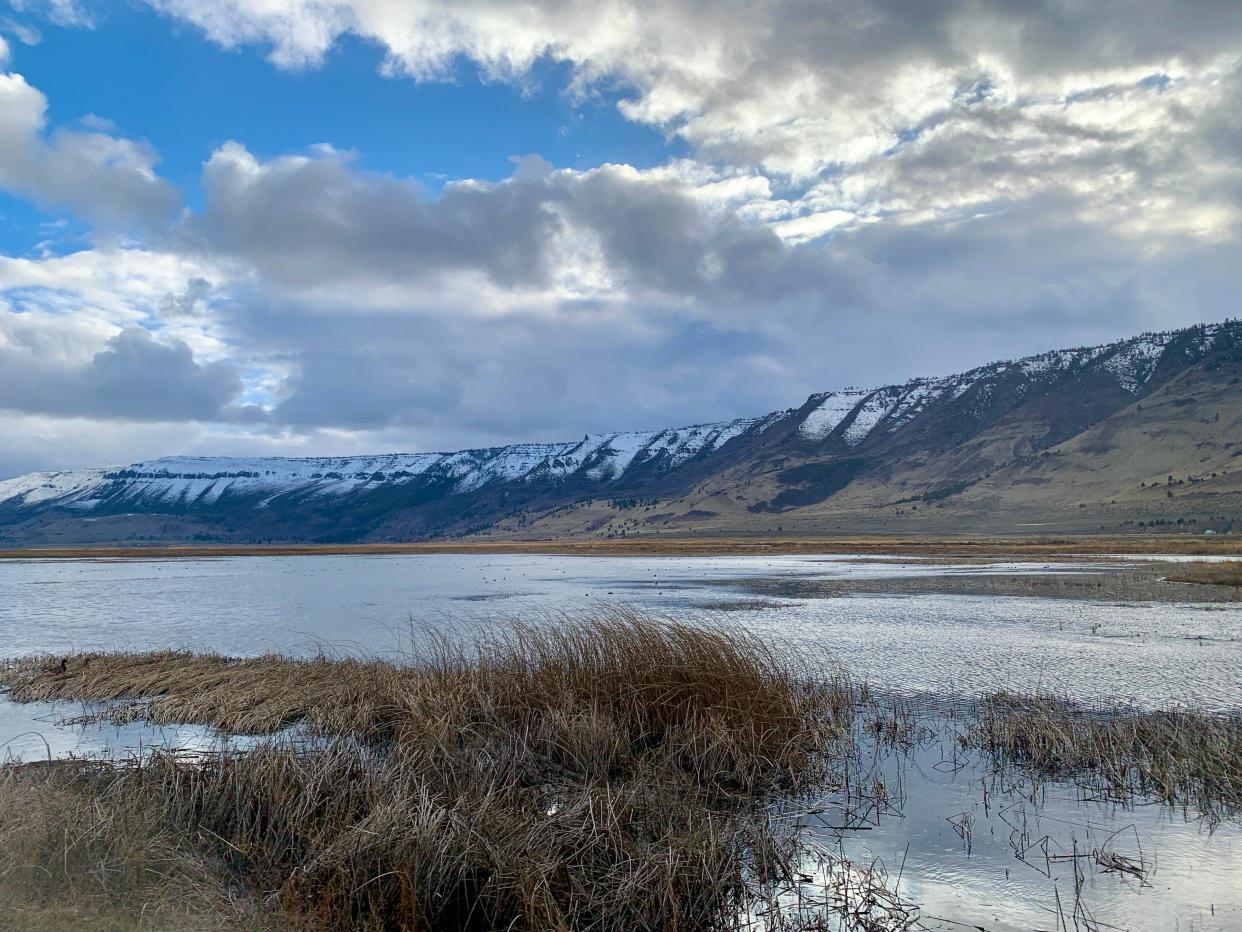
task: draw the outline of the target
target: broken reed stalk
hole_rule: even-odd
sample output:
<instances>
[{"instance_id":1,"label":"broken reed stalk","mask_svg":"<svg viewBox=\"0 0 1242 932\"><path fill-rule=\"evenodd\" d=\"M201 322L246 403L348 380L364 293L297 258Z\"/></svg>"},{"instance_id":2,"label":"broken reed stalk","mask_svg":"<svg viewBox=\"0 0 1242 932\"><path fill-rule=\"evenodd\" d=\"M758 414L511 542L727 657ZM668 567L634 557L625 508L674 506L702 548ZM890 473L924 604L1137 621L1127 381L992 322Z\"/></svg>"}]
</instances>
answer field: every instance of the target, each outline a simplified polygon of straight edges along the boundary
<instances>
[{"instance_id":1,"label":"broken reed stalk","mask_svg":"<svg viewBox=\"0 0 1242 932\"><path fill-rule=\"evenodd\" d=\"M1075 781L1086 788L1120 800L1146 795L1170 804L1193 805L1211 819L1235 816L1242 808L1242 716L1178 710L1151 711L1116 705L1089 706L1046 695L1026 696L1000 692L985 697L980 722L972 734L974 742L1007 763L1016 763L1039 775Z\"/></svg>"},{"instance_id":2,"label":"broken reed stalk","mask_svg":"<svg viewBox=\"0 0 1242 932\"><path fill-rule=\"evenodd\" d=\"M268 733L297 724L300 733L187 760L163 751L125 765L68 765L11 771L0 778L9 793L47 781L55 791L118 807L113 818L122 827L142 811L170 838L187 839L221 865L224 878L273 903L283 919L316 928L689 930L737 927L752 902L788 885L798 844L764 809L765 802L811 790L829 778L828 747L847 733L857 692L847 679L815 675L811 663L738 630L676 623L618 610L589 617L509 625L472 643L437 634L402 663L271 657L243 660L175 653L74 655L61 667L44 659L9 662L0 673L12 699L103 701L105 717L208 725L232 732ZM0 813L0 848L9 825Z\"/></svg>"}]
</instances>

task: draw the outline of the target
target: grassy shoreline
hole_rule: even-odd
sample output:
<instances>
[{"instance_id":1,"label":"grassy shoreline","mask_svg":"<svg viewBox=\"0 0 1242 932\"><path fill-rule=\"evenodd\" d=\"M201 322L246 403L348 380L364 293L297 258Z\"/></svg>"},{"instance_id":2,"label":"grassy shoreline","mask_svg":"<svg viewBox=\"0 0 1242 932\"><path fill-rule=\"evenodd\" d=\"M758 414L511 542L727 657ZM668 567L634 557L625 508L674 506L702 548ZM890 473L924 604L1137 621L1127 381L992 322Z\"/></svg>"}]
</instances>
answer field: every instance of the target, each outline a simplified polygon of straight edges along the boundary
<instances>
[{"instance_id":1,"label":"grassy shoreline","mask_svg":"<svg viewBox=\"0 0 1242 932\"><path fill-rule=\"evenodd\" d=\"M42 547L0 549L0 560L59 559L165 559L240 556L475 554L536 554L566 556L689 556L854 554L923 557L999 557L1003 556L1068 557L1084 555L1142 555L1242 556L1242 536L1208 538L1183 534L1169 535L1022 537L861 537L853 536L806 538L691 537L660 539L598 540L578 539L486 541L476 539L429 542L328 544L247 544Z\"/></svg>"},{"instance_id":2,"label":"grassy shoreline","mask_svg":"<svg viewBox=\"0 0 1242 932\"><path fill-rule=\"evenodd\" d=\"M185 758L159 752L125 763L74 761L0 768L0 905L39 928L45 904L76 896L85 918L153 910L169 928L191 927L214 915L222 927L343 929L678 930L742 929L742 916L788 889L798 848L794 826L772 818L768 805L821 787L833 778L828 749L848 733L857 695L849 680L818 675L802 659L733 629L694 627L617 611L602 615L511 626L470 643L432 636L403 662L267 657L243 659L175 653L80 655L10 661L0 667L0 684L14 701L63 700L111 703L100 714L119 720L198 723L237 733L286 733L247 748ZM206 911L176 918L188 890Z\"/></svg>"},{"instance_id":3,"label":"grassy shoreline","mask_svg":"<svg viewBox=\"0 0 1242 932\"><path fill-rule=\"evenodd\" d=\"M931 572L913 576L871 577L852 575L834 578L807 578L766 576L710 581L722 587L741 588L752 595L772 599L830 599L859 593L917 595L927 594L999 597L1033 597L1079 602L1084 601L1228 604L1242 602L1242 562L1222 562L1185 561L1174 564L1131 560L1120 566L1089 566L1086 570L1071 572L1003 572L977 573ZM956 566L965 561L943 561Z\"/></svg>"},{"instance_id":4,"label":"grassy shoreline","mask_svg":"<svg viewBox=\"0 0 1242 932\"><path fill-rule=\"evenodd\" d=\"M0 912L27 929L409 929L790 930L919 928L917 904L904 900L885 872L839 860L820 876L797 819L823 809L824 793L845 798L840 812L898 811L868 757L939 741L942 764L968 750L1022 795L1050 781L1077 786L1085 798L1191 808L1213 824L1242 812L1242 716L1078 703L1049 695L992 694L927 715L913 701L872 695L866 686L735 628L691 626L615 611L592 617L538 618L468 642L428 634L400 660L219 656L178 652L77 654L0 662L0 688L15 702L83 703L85 721L205 724L226 733L264 736L256 742L186 755L159 750L126 761L66 760L0 766ZM1146 865L1113 853L1106 841L1094 856L1101 870L1129 871L1141 881Z\"/></svg>"},{"instance_id":5,"label":"grassy shoreline","mask_svg":"<svg viewBox=\"0 0 1242 932\"><path fill-rule=\"evenodd\" d=\"M1002 766L1016 765L1042 777L1073 782L1102 798L1125 802L1147 797L1169 805L1192 805L1212 823L1242 811L1242 709L1226 716L1181 709L1146 710L1119 704L1084 704L1053 695L1023 695L1000 691L984 697L980 719L970 737Z\"/></svg>"},{"instance_id":6,"label":"grassy shoreline","mask_svg":"<svg viewBox=\"0 0 1242 932\"><path fill-rule=\"evenodd\" d=\"M1192 562L1186 564L1167 576L1170 582L1224 587L1236 590L1242 590L1242 566L1232 563L1218 563Z\"/></svg>"}]
</instances>

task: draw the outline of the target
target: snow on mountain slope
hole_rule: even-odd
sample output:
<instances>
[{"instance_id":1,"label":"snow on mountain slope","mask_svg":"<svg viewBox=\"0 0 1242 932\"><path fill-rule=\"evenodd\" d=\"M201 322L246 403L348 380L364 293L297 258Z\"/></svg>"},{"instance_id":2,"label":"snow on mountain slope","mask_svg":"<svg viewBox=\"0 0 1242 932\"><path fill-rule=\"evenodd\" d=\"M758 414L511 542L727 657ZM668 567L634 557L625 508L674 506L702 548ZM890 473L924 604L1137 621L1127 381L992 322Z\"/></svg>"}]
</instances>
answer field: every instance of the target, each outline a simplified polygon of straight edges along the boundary
<instances>
[{"instance_id":1,"label":"snow on mountain slope","mask_svg":"<svg viewBox=\"0 0 1242 932\"><path fill-rule=\"evenodd\" d=\"M112 497L167 506L208 505L226 497L256 497L261 507L284 495L300 493L318 496L336 496L380 486L409 483L419 477L443 483L451 493L469 492L492 484L521 480L564 479L579 473L595 483L607 483L621 478L632 466L652 462L665 472L713 450L765 421L759 417L656 431L591 435L578 442L529 444L447 453L397 454L352 457L292 458L171 457L135 463L123 468L36 473L0 482L0 505L24 507L46 504L89 509Z\"/></svg>"},{"instance_id":2,"label":"snow on mountain slope","mask_svg":"<svg viewBox=\"0 0 1242 932\"><path fill-rule=\"evenodd\" d=\"M0 504L12 502L30 506L44 502L76 496L100 483L107 471L99 469L84 469L52 472L36 472L0 481Z\"/></svg>"},{"instance_id":3,"label":"snow on mountain slope","mask_svg":"<svg viewBox=\"0 0 1242 932\"><path fill-rule=\"evenodd\" d=\"M815 441L822 440L831 434L870 391L848 389L840 392L830 392L820 396L812 396L813 401L816 397L823 400L805 417L798 432L807 439Z\"/></svg>"},{"instance_id":4,"label":"snow on mountain slope","mask_svg":"<svg viewBox=\"0 0 1242 932\"><path fill-rule=\"evenodd\" d=\"M1187 339L1187 352L1210 350L1226 325L1208 325L1188 331L1150 333L1112 344L1050 351L1011 362L997 362L948 377L915 379L904 384L873 389L850 389L811 396L808 402L819 402L803 419L797 433L806 440L821 442L835 435L848 446L857 446L878 430L891 434L935 403L956 400L977 385L986 396L993 390L997 379L1017 372L1030 383L1048 382L1088 369L1097 362L1128 392L1135 395L1146 385L1169 346L1179 337Z\"/></svg>"},{"instance_id":5,"label":"snow on mountain slope","mask_svg":"<svg viewBox=\"0 0 1242 932\"><path fill-rule=\"evenodd\" d=\"M558 483L570 480L605 487L631 477L636 488L649 477L665 475L745 434L757 435L794 414L783 410L763 417L661 430L589 435L576 442L522 444L449 453L390 454L348 457L290 458L169 457L116 468L35 473L0 482L0 508L8 514L50 506L86 511L101 507L158 510L211 505L227 499L262 508L282 500L333 497L417 482L441 495L466 493L505 483ZM875 389L849 389L810 396L795 433L801 440L817 444L835 441L851 447L895 433L932 408L949 404L965 404L967 413L985 410L998 393L1011 392L1020 400L1036 389L1087 374L1109 378L1132 396L1139 395L1168 356L1175 363L1195 358L1213 347L1227 329L1239 343L1237 322L1197 327L1169 333L1150 333L1104 346L1058 350L1013 361L1002 361L941 378L923 378Z\"/></svg>"}]
</instances>

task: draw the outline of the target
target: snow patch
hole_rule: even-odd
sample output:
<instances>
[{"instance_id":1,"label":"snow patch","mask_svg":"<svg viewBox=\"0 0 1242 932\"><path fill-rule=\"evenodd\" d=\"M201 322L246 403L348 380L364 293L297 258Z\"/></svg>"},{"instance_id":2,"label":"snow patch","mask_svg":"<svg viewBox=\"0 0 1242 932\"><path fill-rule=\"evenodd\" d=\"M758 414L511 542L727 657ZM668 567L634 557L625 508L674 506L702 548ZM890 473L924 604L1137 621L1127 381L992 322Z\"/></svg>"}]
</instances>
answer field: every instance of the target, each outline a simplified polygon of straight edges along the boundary
<instances>
[{"instance_id":1,"label":"snow patch","mask_svg":"<svg viewBox=\"0 0 1242 932\"><path fill-rule=\"evenodd\" d=\"M842 438L847 444L854 446L862 442L888 413L893 402L892 389L881 389L872 393L857 409L853 419L843 433Z\"/></svg>"},{"instance_id":2,"label":"snow patch","mask_svg":"<svg viewBox=\"0 0 1242 932\"><path fill-rule=\"evenodd\" d=\"M1169 341L1168 335L1153 335L1152 337L1140 338L1123 344L1102 363L1103 367L1116 376L1122 387L1132 394L1137 394L1150 378Z\"/></svg>"},{"instance_id":3,"label":"snow patch","mask_svg":"<svg viewBox=\"0 0 1242 932\"><path fill-rule=\"evenodd\" d=\"M14 501L27 506L58 499L77 496L94 488L106 470L90 469L32 473L0 482L0 503Z\"/></svg>"},{"instance_id":4,"label":"snow patch","mask_svg":"<svg viewBox=\"0 0 1242 932\"><path fill-rule=\"evenodd\" d=\"M847 389L839 392L831 392L817 397L822 399L817 407L807 414L799 428L799 433L808 440L821 441L827 438L845 419L871 390Z\"/></svg>"},{"instance_id":5,"label":"snow patch","mask_svg":"<svg viewBox=\"0 0 1242 932\"><path fill-rule=\"evenodd\" d=\"M227 497L254 498L258 507L267 507L285 495L339 496L370 487L404 484L423 477L441 479L455 492L467 492L495 483L542 478L565 478L581 471L592 481L605 482L619 478L633 465L654 459L663 472L713 450L752 428L770 423L772 416L664 430L597 435L577 442L529 444L447 453L397 454L351 457L294 458L172 457L140 462L120 469L37 473L0 482L0 501L23 507L48 503L88 510L119 494L125 501L185 507L214 504Z\"/></svg>"}]
</instances>

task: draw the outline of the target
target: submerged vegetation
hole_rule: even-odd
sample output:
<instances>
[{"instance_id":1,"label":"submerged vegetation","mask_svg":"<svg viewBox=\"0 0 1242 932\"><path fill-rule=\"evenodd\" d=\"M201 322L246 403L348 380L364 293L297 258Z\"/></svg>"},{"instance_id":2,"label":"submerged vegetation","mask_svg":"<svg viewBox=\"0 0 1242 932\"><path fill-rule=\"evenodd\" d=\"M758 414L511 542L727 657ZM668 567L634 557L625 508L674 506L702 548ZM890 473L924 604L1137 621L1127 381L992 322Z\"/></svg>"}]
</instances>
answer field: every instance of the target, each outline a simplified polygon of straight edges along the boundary
<instances>
[{"instance_id":1,"label":"submerged vegetation","mask_svg":"<svg viewBox=\"0 0 1242 932\"><path fill-rule=\"evenodd\" d=\"M775 649L743 633L615 612L587 619L511 626L469 644L439 636L404 661L236 659L184 654L99 654L10 662L0 673L12 699L101 701L100 716L205 724L235 733L288 731L252 746L185 758L164 751L123 763L80 762L6 769L1 779L0 839L7 890L28 886L33 904L46 884L84 890L118 910L135 905L134 883L168 892L190 885L242 923L332 928L471 929L729 929L789 887L798 851L794 825L771 818L770 805L820 786L831 777L829 747L847 733L858 692L844 677L824 678L794 653ZM22 879L20 865L47 862L55 869Z\"/></svg>"},{"instance_id":2,"label":"submerged vegetation","mask_svg":"<svg viewBox=\"0 0 1242 932\"><path fill-rule=\"evenodd\" d=\"M1087 706L1051 696L1023 696L1002 692L986 697L974 739L1003 763L1018 763L1037 775L1070 780L1103 797L1125 801L1142 796L1172 804L1191 805L1213 819L1242 811L1242 714L1220 716L1185 710L1150 711L1120 706Z\"/></svg>"}]
</instances>

